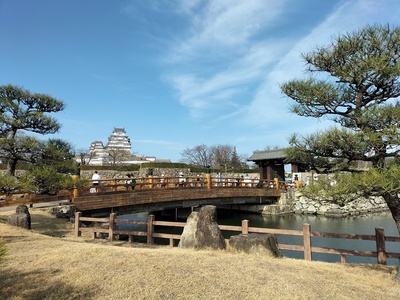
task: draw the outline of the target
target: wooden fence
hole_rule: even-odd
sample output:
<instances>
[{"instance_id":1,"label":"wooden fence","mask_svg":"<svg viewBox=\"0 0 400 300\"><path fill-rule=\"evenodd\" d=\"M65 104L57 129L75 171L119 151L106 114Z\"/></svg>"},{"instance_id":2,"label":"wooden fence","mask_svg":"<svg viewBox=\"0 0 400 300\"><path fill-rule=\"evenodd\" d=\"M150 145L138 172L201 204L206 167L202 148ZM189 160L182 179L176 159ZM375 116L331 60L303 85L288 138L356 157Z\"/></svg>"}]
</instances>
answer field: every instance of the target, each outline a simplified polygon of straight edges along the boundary
<instances>
[{"instance_id":1,"label":"wooden fence","mask_svg":"<svg viewBox=\"0 0 400 300\"><path fill-rule=\"evenodd\" d=\"M377 257L377 264L387 265L387 258L393 258L400 259L400 253L386 252L386 242L400 242L400 237L388 236L384 236L384 229L380 228L375 228L375 235L345 234L331 233L312 231L310 224L303 224L303 230L292 230L250 227L248 220L243 220L241 226L219 225L220 230L239 232L243 234L256 233L301 236L303 237L303 245L285 244L279 244L279 249L284 250L300 251L304 253L304 259L311 261L313 253L323 253L340 255L341 259L341 263L346 263L347 256ZM147 237L147 244L151 245L154 244L154 238L169 239L169 245L173 248L175 240L180 240L181 235L177 234L161 233L155 232L155 226L176 227L184 227L187 223L181 222L155 221L155 215L149 215L146 221L137 220L117 219L115 213L110 214L110 218L104 218L82 217L82 213L78 212L75 215L75 234L78 238L82 232L89 232L92 238L96 238L98 233L108 234L109 241L113 241L116 235L128 235L128 242L132 242L134 236L140 236ZM317 247L312 247L312 237L360 240L376 241L376 251L352 250ZM118 230L118 223L125 224L139 224L147 226L145 231ZM86 227L82 226L82 222L108 223L108 228L96 227ZM229 240L225 241L229 246Z\"/></svg>"}]
</instances>

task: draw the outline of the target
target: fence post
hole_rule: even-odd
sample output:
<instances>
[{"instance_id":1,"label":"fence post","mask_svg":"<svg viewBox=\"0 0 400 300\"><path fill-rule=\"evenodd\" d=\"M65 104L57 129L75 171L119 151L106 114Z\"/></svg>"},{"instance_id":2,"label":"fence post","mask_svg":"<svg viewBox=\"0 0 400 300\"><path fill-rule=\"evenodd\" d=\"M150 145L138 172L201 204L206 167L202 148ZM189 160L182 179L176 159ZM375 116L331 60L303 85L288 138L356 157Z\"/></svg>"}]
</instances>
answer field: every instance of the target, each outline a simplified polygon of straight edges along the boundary
<instances>
[{"instance_id":1,"label":"fence post","mask_svg":"<svg viewBox=\"0 0 400 300\"><path fill-rule=\"evenodd\" d=\"M304 225L303 223L303 235L304 253L304 259L310 261L312 260L311 243L311 229L310 224L305 223Z\"/></svg>"},{"instance_id":2,"label":"fence post","mask_svg":"<svg viewBox=\"0 0 400 300\"><path fill-rule=\"evenodd\" d=\"M242 234L247 235L248 233L248 225L249 221L247 220L242 220Z\"/></svg>"},{"instance_id":3,"label":"fence post","mask_svg":"<svg viewBox=\"0 0 400 300\"><path fill-rule=\"evenodd\" d=\"M147 244L152 245L154 242L153 234L154 232L154 226L153 224L155 217L154 215L150 215L148 216L147 233Z\"/></svg>"},{"instance_id":4,"label":"fence post","mask_svg":"<svg viewBox=\"0 0 400 300\"><path fill-rule=\"evenodd\" d=\"M344 264L346 263L347 258L346 254L341 254L341 263Z\"/></svg>"},{"instance_id":5,"label":"fence post","mask_svg":"<svg viewBox=\"0 0 400 300\"><path fill-rule=\"evenodd\" d=\"M114 239L114 233L113 233L115 225L115 218L116 214L115 213L111 213L110 215L109 222L109 241L113 241Z\"/></svg>"},{"instance_id":6,"label":"fence post","mask_svg":"<svg viewBox=\"0 0 400 300\"><path fill-rule=\"evenodd\" d=\"M80 228L80 218L82 215L82 213L80 212L76 212L75 215L75 235L76 237L80 237L81 235L81 231L79 230Z\"/></svg>"},{"instance_id":7,"label":"fence post","mask_svg":"<svg viewBox=\"0 0 400 300\"><path fill-rule=\"evenodd\" d=\"M387 255L385 249L385 240L384 229L382 228L375 228L376 239L377 255L377 260L378 264L386 265L387 263Z\"/></svg>"}]
</instances>

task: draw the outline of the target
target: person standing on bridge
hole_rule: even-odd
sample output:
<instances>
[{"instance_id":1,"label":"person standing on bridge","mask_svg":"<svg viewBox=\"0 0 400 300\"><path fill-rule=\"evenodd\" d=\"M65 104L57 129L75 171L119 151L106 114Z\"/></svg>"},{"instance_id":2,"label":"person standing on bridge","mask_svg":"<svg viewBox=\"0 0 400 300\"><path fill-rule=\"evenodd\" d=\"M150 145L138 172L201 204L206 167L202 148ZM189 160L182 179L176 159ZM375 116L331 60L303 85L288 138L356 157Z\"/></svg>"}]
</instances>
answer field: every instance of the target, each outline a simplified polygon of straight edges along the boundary
<instances>
[{"instance_id":1,"label":"person standing on bridge","mask_svg":"<svg viewBox=\"0 0 400 300\"><path fill-rule=\"evenodd\" d=\"M92 176L92 181L93 185L99 185L100 183L100 176L96 170Z\"/></svg>"},{"instance_id":2,"label":"person standing on bridge","mask_svg":"<svg viewBox=\"0 0 400 300\"><path fill-rule=\"evenodd\" d=\"M92 176L92 183L94 186L98 186L100 183L100 176L96 170ZM96 187L95 187L93 192L98 192L98 188ZM92 193L92 188L91 191Z\"/></svg>"}]
</instances>

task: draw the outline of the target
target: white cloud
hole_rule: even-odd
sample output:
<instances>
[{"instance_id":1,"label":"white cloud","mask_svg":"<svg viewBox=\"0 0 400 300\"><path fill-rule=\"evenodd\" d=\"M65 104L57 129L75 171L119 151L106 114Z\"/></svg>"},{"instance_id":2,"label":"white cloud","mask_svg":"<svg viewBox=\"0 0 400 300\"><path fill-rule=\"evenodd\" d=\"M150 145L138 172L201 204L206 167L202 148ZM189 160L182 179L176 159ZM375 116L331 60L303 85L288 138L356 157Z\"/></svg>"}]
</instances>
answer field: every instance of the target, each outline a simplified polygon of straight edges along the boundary
<instances>
[{"instance_id":1,"label":"white cloud","mask_svg":"<svg viewBox=\"0 0 400 300\"><path fill-rule=\"evenodd\" d=\"M330 43L333 36L355 30L370 23L384 22L382 15L387 16L393 9L393 21L399 14L399 6L395 0L383 0L378 4L374 0L340 1L319 24L311 25L305 35L280 35L275 32L274 21L282 20L296 27L296 20L285 20L286 16L284 8L287 2L280 1L272 4L268 1L219 1L201 2L185 10L192 13L192 27L187 30L191 34L185 39L180 41L171 51L169 69L166 79L177 93L180 103L188 109L192 117L199 118L214 117L207 123L209 127L228 122L234 123L238 126L269 130L276 124L282 124L284 117L290 120L302 118L289 114L290 101L281 93L279 85L286 81L296 78L304 78L305 64L300 54ZM315 123L307 121L299 121L310 129L315 128ZM295 125L291 131L297 130Z\"/></svg>"},{"instance_id":2,"label":"white cloud","mask_svg":"<svg viewBox=\"0 0 400 300\"><path fill-rule=\"evenodd\" d=\"M169 56L170 61L175 62L186 61L190 59L198 58L205 51L219 57L225 56L227 50L231 54L240 53L245 48L248 41L263 29L269 23L274 21L279 15L284 7L285 1L276 1L272 3L262 0L249 0L245 1L237 0L226 0L222 1L211 1L205 2L203 10L196 10L196 14L191 15L192 19L191 22L192 26L188 30L188 38L177 42L176 46L172 50ZM182 10L188 11L186 4L182 6Z\"/></svg>"},{"instance_id":3,"label":"white cloud","mask_svg":"<svg viewBox=\"0 0 400 300\"><path fill-rule=\"evenodd\" d=\"M260 85L256 94L248 108L243 110L243 116L242 120L250 126L261 125L260 123L265 122L264 126L268 126L268 124L279 121L289 110L289 104L285 100L285 96L280 92L279 85L286 81L296 78L305 78L304 72L306 68L305 62L301 59L301 53L305 53L313 50L318 46L329 45L333 37L347 32L351 32L360 28L368 24L373 24L381 21L379 11L381 8L377 7L376 1L362 0L357 1L343 1L341 5L321 23L310 32L307 36L301 37L293 47L288 52L284 54L280 60L269 73L264 82ZM380 1L389 4L394 4L394 1ZM397 3L394 13L399 11L399 6ZM390 9L390 5L385 9Z\"/></svg>"},{"instance_id":4,"label":"white cloud","mask_svg":"<svg viewBox=\"0 0 400 300\"><path fill-rule=\"evenodd\" d=\"M174 75L170 75L167 80L171 82L174 88L178 91L181 104L188 108L192 116L197 117L201 117L205 110L211 109L216 110L221 107L231 106L232 108L241 106L236 102L243 90L248 85L263 78L267 68L275 61L282 50L282 45L274 40L264 42L253 45L244 56L236 60L230 62L231 64L222 69L218 69L214 71L215 73L208 77L201 75L185 73Z\"/></svg>"}]
</instances>

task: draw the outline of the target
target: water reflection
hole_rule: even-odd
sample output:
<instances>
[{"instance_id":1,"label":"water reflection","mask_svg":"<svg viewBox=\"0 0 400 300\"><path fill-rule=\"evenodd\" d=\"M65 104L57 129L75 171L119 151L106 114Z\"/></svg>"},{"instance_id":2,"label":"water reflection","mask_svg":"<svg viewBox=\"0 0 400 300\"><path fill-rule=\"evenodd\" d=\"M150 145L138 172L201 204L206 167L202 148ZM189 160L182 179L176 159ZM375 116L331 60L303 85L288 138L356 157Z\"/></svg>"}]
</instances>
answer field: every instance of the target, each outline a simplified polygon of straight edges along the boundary
<instances>
[{"instance_id":1,"label":"water reflection","mask_svg":"<svg viewBox=\"0 0 400 300\"><path fill-rule=\"evenodd\" d=\"M254 227L301 230L304 223L310 224L312 231L336 233L362 234L375 235L375 228L380 227L384 229L386 236L399 236L396 225L390 213L388 212L344 218L328 218L323 216L307 215L298 215L270 216L255 214L237 213L220 211L218 214L218 223L221 225L240 225L243 219L249 220L249 226ZM345 239L319 238L312 237L312 246L340 249L376 251L376 243L372 241L353 240ZM284 244L292 244L303 245L302 237L298 236L277 235L278 242ZM340 255L313 253L313 260L327 261L332 262L340 262ZM376 258L359 257L347 256L347 263L376 263ZM386 242L386 252L400 252L400 247L399 243L392 243ZM283 254L288 257L295 258L303 258L303 253L296 251L282 250ZM398 265L398 259L388 259L388 265Z\"/></svg>"},{"instance_id":2,"label":"water reflection","mask_svg":"<svg viewBox=\"0 0 400 300\"><path fill-rule=\"evenodd\" d=\"M302 230L304 222L310 224L312 231L335 233L362 234L371 235L375 235L375 228L383 228L386 236L399 236L395 222L389 212L380 213L344 218L328 218L323 216L307 215L297 215L267 216L259 214L254 214L222 210L218 210L218 224L240 226L243 219L249 220L249 226L254 227L284 229L297 230ZM369 241L342 239L323 238L312 237L312 246L329 248L355 250L376 251L376 245L375 241ZM277 235L278 242L282 244L290 244L303 245L303 240L302 236ZM313 253L313 260L333 262L340 262L340 255ZM347 263L367 263L376 264L376 258L347 256ZM161 232L179 234L182 232L182 228L157 226L156 231ZM303 253L298 251L282 250L282 252L286 257L303 259ZM141 220L147 220L147 213L141 213L141 214L118 216L118 218ZM135 225L121 224L121 229L130 230L146 230L146 225ZM386 252L400 252L400 244L387 242L386 247ZM157 215L156 220L176 221L174 217L169 217ZM390 258L387 261L388 265L397 266L399 260ZM170 241L163 239L155 239L156 244L168 244ZM224 231L223 234L225 238L238 234L238 232L228 232ZM178 221L183 222L186 220L179 220Z\"/></svg>"},{"instance_id":3,"label":"water reflection","mask_svg":"<svg viewBox=\"0 0 400 300\"><path fill-rule=\"evenodd\" d=\"M141 224L135 224L121 223L117 223L118 229L123 230L139 231L143 231L147 230L147 225ZM117 216L117 219L138 220L136 221L147 221L148 217L148 213L147 212L145 213L140 213L125 215L121 215Z\"/></svg>"}]
</instances>

